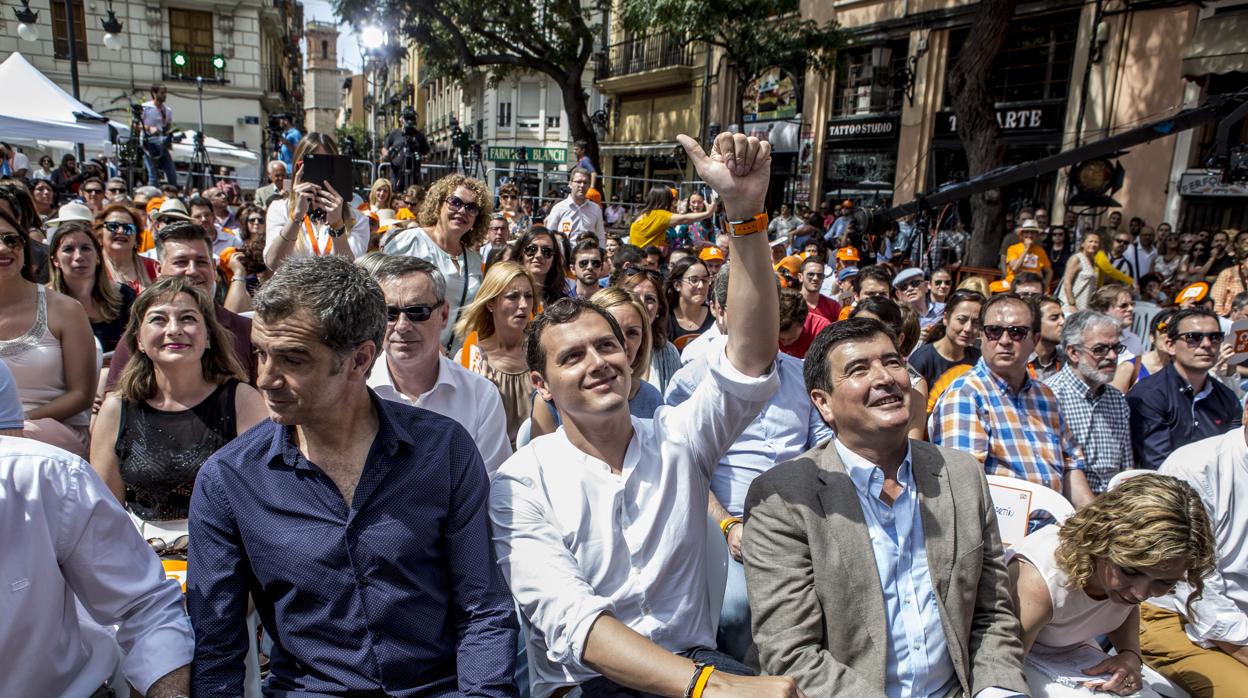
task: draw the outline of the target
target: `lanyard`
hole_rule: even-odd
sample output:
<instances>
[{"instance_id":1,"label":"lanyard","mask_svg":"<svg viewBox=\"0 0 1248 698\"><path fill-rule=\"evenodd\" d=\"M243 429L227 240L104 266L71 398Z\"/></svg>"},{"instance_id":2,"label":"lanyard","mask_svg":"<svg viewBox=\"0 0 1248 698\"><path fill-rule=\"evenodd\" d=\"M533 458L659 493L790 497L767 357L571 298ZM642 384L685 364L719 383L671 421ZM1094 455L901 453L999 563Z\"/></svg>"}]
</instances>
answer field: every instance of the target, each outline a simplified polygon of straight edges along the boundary
<instances>
[{"instance_id":1,"label":"lanyard","mask_svg":"<svg viewBox=\"0 0 1248 698\"><path fill-rule=\"evenodd\" d=\"M313 256L322 256L319 245L317 241L309 218L305 215L304 225L310 244L312 248ZM325 255L331 254L333 246L333 237L327 238Z\"/></svg>"}]
</instances>

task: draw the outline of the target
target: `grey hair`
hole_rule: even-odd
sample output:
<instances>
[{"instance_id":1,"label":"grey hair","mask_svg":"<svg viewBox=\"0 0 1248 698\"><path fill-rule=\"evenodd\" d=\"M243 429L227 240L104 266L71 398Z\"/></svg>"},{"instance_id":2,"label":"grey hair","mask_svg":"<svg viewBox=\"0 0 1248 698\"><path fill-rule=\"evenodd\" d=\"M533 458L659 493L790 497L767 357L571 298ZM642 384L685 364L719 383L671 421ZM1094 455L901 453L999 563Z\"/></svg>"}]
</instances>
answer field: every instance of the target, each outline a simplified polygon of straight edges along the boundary
<instances>
[{"instance_id":1,"label":"grey hair","mask_svg":"<svg viewBox=\"0 0 1248 698\"><path fill-rule=\"evenodd\" d=\"M1121 323L1115 318L1107 314L1093 310L1082 310L1076 312L1068 317L1062 330L1062 341L1065 346L1082 346L1085 332L1089 329L1102 326L1111 327L1116 331L1121 331Z\"/></svg>"},{"instance_id":2,"label":"grey hair","mask_svg":"<svg viewBox=\"0 0 1248 698\"><path fill-rule=\"evenodd\" d=\"M372 278L377 279L377 272L381 265L389 256L379 250L374 250L368 252L362 256L355 259L355 265L365 270Z\"/></svg>"},{"instance_id":3,"label":"grey hair","mask_svg":"<svg viewBox=\"0 0 1248 698\"><path fill-rule=\"evenodd\" d=\"M379 283L417 273L425 273L431 278L436 303L445 301L446 283L445 277L435 265L422 258L411 256L386 255L381 261L377 263L373 271L373 276Z\"/></svg>"},{"instance_id":4,"label":"grey hair","mask_svg":"<svg viewBox=\"0 0 1248 698\"><path fill-rule=\"evenodd\" d=\"M728 293L728 281L730 268L730 264L725 264L714 277L711 290L711 296L715 303L719 305L721 310L726 308Z\"/></svg>"},{"instance_id":5,"label":"grey hair","mask_svg":"<svg viewBox=\"0 0 1248 698\"><path fill-rule=\"evenodd\" d=\"M257 317L266 324L289 317L302 310L309 312L318 322L322 342L340 357L344 357L362 343L371 341L379 351L387 322L385 300L379 285L364 270L342 257L335 256L290 259L286 261L254 297L253 307Z\"/></svg>"}]
</instances>

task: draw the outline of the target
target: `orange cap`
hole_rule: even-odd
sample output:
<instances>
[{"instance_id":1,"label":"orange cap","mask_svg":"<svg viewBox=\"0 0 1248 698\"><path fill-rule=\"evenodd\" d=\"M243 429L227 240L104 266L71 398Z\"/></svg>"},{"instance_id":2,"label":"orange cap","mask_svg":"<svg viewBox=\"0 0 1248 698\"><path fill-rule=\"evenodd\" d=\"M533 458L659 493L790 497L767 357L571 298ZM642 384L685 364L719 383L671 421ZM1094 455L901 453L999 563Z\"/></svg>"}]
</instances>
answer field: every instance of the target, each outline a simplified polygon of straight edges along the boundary
<instances>
[{"instance_id":1,"label":"orange cap","mask_svg":"<svg viewBox=\"0 0 1248 698\"><path fill-rule=\"evenodd\" d=\"M145 208L145 212L150 215L154 211L159 210L160 207L164 202L166 198L158 196L150 199L148 201Z\"/></svg>"},{"instance_id":2,"label":"orange cap","mask_svg":"<svg viewBox=\"0 0 1248 698\"><path fill-rule=\"evenodd\" d=\"M600 191L594 188L588 190L587 195L586 195L588 199L597 203L602 203L602 195Z\"/></svg>"},{"instance_id":3,"label":"orange cap","mask_svg":"<svg viewBox=\"0 0 1248 698\"><path fill-rule=\"evenodd\" d=\"M703 248L699 253L698 258L703 261L713 261L711 260L725 261L725 257L722 250L716 246L712 245Z\"/></svg>"},{"instance_id":4,"label":"orange cap","mask_svg":"<svg viewBox=\"0 0 1248 698\"><path fill-rule=\"evenodd\" d=\"M857 249L853 247L843 247L838 250L836 254L836 259L843 261L848 261L857 262L861 261L860 255Z\"/></svg>"},{"instance_id":5,"label":"orange cap","mask_svg":"<svg viewBox=\"0 0 1248 698\"><path fill-rule=\"evenodd\" d=\"M234 246L223 249L219 256L219 267L227 283L233 279L233 272L230 267L229 263L232 258L238 251Z\"/></svg>"},{"instance_id":6,"label":"orange cap","mask_svg":"<svg viewBox=\"0 0 1248 698\"><path fill-rule=\"evenodd\" d=\"M845 200L841 203L842 208L852 208L854 204L851 200Z\"/></svg>"},{"instance_id":7,"label":"orange cap","mask_svg":"<svg viewBox=\"0 0 1248 698\"><path fill-rule=\"evenodd\" d=\"M1000 293L1009 291L1011 286L1009 281L1003 280L998 280L991 283L989 289L991 293Z\"/></svg>"},{"instance_id":8,"label":"orange cap","mask_svg":"<svg viewBox=\"0 0 1248 698\"><path fill-rule=\"evenodd\" d=\"M795 275L799 274L801 269L802 259L796 255L789 255L780 260L775 267L776 272L784 269Z\"/></svg>"},{"instance_id":9,"label":"orange cap","mask_svg":"<svg viewBox=\"0 0 1248 698\"><path fill-rule=\"evenodd\" d=\"M1208 295L1210 288L1206 282L1195 282L1183 288L1176 296L1175 303L1181 306L1187 304L1197 303L1203 301Z\"/></svg>"}]
</instances>

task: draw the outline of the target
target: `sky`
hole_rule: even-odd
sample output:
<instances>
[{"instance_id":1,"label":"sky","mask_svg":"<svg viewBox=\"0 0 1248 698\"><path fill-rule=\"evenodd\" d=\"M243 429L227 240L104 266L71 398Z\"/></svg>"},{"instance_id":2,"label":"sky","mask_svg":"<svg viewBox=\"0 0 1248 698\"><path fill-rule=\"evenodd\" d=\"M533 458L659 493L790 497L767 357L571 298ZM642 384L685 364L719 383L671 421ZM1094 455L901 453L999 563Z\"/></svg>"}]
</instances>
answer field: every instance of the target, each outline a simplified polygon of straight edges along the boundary
<instances>
[{"instance_id":1,"label":"sky","mask_svg":"<svg viewBox=\"0 0 1248 698\"><path fill-rule=\"evenodd\" d=\"M348 25L340 23L340 34L338 39L337 50L339 58L339 63L353 73L359 72L362 62L356 36ZM333 22L339 21L334 14L329 0L303 0L305 21L310 20Z\"/></svg>"}]
</instances>

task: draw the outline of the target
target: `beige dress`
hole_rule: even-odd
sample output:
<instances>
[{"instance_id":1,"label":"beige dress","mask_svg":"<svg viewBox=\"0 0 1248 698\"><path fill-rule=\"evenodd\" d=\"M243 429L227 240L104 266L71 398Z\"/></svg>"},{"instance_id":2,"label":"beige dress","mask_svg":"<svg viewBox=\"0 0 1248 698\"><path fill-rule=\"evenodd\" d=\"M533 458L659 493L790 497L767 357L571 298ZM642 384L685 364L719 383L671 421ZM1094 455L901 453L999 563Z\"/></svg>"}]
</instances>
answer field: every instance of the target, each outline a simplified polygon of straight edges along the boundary
<instances>
[{"instance_id":1,"label":"beige dress","mask_svg":"<svg viewBox=\"0 0 1248 698\"><path fill-rule=\"evenodd\" d=\"M499 390L505 415L508 438L514 451L518 431L523 422L531 417L531 412L533 387L527 370L516 373L509 373L499 370L491 365L486 354L473 342L464 346L460 353L460 364L494 383Z\"/></svg>"}]
</instances>

